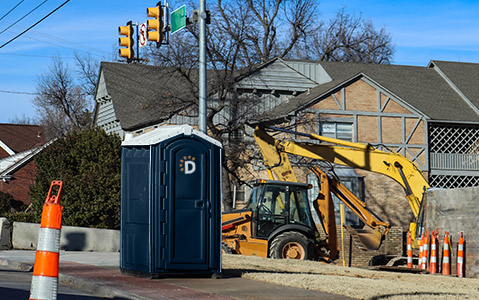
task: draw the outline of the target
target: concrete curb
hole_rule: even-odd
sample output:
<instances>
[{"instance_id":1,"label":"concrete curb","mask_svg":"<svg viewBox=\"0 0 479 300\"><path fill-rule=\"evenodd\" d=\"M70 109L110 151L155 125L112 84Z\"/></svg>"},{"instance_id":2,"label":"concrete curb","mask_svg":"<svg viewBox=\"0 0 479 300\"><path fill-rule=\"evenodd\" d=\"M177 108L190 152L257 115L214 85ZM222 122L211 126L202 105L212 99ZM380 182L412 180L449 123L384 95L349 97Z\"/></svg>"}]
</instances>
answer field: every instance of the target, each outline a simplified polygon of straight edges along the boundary
<instances>
[{"instance_id":1,"label":"concrete curb","mask_svg":"<svg viewBox=\"0 0 479 300\"><path fill-rule=\"evenodd\" d=\"M98 297L109 298L113 298L118 297L127 299L138 300L149 300L149 299L137 295L123 290L111 287L105 284L99 284L98 282L80 277L59 273L59 283L65 285L84 291L87 291L93 295Z\"/></svg>"},{"instance_id":2,"label":"concrete curb","mask_svg":"<svg viewBox=\"0 0 479 300\"><path fill-rule=\"evenodd\" d=\"M136 300L149 300L149 299L137 295L120 289L109 286L106 284L101 284L95 281L86 279L81 277L63 274L60 272L58 277L59 283L73 288L91 293L93 296L105 298L122 298ZM32 272L33 270L33 264L6 259L0 258L0 266L15 270L21 271Z\"/></svg>"},{"instance_id":3,"label":"concrete curb","mask_svg":"<svg viewBox=\"0 0 479 300\"><path fill-rule=\"evenodd\" d=\"M22 262L15 261L6 259L1 259L0 257L0 266L5 267L7 267L15 270L24 271L30 272L33 271L33 264Z\"/></svg>"}]
</instances>

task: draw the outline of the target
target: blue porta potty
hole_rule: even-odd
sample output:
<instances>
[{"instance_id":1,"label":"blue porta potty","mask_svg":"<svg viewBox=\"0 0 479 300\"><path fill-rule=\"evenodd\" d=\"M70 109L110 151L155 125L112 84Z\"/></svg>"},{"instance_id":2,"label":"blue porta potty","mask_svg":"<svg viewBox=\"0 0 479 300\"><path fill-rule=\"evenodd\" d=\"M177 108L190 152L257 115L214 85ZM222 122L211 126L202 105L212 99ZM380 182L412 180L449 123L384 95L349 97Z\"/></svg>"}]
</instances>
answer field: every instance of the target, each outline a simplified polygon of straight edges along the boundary
<instances>
[{"instance_id":1,"label":"blue porta potty","mask_svg":"<svg viewBox=\"0 0 479 300\"><path fill-rule=\"evenodd\" d=\"M164 273L205 273L216 274L221 273L221 160L222 148L221 143L187 125L165 126L122 142L121 195L121 230L120 267L122 271L131 271L135 273L159 274Z\"/></svg>"}]
</instances>

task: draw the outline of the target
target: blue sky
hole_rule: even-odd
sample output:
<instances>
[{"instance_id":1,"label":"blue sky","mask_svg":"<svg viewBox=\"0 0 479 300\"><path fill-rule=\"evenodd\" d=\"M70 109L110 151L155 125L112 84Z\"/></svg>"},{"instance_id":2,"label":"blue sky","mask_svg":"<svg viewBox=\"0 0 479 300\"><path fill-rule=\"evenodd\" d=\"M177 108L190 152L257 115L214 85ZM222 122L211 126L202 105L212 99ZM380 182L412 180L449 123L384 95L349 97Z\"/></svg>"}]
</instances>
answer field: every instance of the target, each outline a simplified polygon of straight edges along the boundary
<instances>
[{"instance_id":1,"label":"blue sky","mask_svg":"<svg viewBox=\"0 0 479 300\"><path fill-rule=\"evenodd\" d=\"M85 0L72 0L59 10L24 35L0 49L0 123L7 123L13 120L34 117L35 113L32 103L33 96L25 93L34 93L38 76L47 71L53 56L59 56L73 67L75 51L81 54L89 53L94 57L104 60L110 60L118 52L118 26L123 25L129 20L136 22L146 21L146 8L154 5L159 1ZM416 1L323 0L319 2L322 18L329 19L343 6L348 12L372 20L376 28L384 27L392 36L396 51L393 64L426 66L430 60L443 60L479 63L479 23L476 18L479 11L479 1ZM0 46L65 2L65 0L48 0L42 6L6 31L0 34ZM0 22L1 32L45 0L24 0L20 5ZM0 6L0 18L5 14L22 0L2 0ZM8 93L6 91L22 93Z\"/></svg>"}]
</instances>

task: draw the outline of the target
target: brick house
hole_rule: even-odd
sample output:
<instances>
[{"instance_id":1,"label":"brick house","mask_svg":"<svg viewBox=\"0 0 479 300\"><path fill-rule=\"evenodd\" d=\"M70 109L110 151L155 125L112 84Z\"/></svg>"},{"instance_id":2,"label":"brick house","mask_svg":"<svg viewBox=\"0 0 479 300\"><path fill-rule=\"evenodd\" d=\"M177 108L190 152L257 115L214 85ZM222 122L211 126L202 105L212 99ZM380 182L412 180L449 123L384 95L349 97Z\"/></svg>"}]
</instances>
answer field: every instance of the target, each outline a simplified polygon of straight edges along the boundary
<instances>
[{"instance_id":1,"label":"brick house","mask_svg":"<svg viewBox=\"0 0 479 300\"><path fill-rule=\"evenodd\" d=\"M479 73L479 64L438 61L431 61L427 67L289 60L277 58L259 66L246 76L238 77L234 97L253 97L257 100L254 107L245 107L251 114L252 123L263 122L274 124L287 124L299 131L305 131L356 142L370 143L380 149L399 152L415 163L433 188L453 188L479 185L479 153L479 85L476 80ZM195 115L187 115L182 104L166 101L162 111L149 110L149 101L164 101L160 95L148 96L150 92L172 77L164 78L166 70L160 67L127 65L104 63L100 72L100 79L96 97L95 124L113 132L117 130L125 134L138 134L164 124L197 124ZM412 214L401 186L385 176L365 171L336 167L335 171L346 185L376 213L399 229L387 239L402 240L402 229L407 230ZM251 143L252 128L246 127L234 134ZM237 200L247 198L247 188L239 186ZM305 171L301 179L314 185L315 177ZM402 245L400 241L393 250L383 249L383 253L398 252ZM142 91L132 87L129 83L143 82ZM233 113L224 111L224 119L232 118ZM354 216L350 215L349 222L356 222Z\"/></svg>"},{"instance_id":2,"label":"brick house","mask_svg":"<svg viewBox=\"0 0 479 300\"><path fill-rule=\"evenodd\" d=\"M29 191L29 187L34 183L36 167L33 158L48 145L45 140L44 131L43 127L35 125L0 124L0 191L6 193L11 194L16 201L19 201L28 206L31 202Z\"/></svg>"},{"instance_id":3,"label":"brick house","mask_svg":"<svg viewBox=\"0 0 479 300\"><path fill-rule=\"evenodd\" d=\"M423 172L431 187L444 188L455 188L479 185L478 143L479 137L479 86L476 79L479 69L479 64L436 61L431 61L427 67L359 64L350 63L293 61L289 63L318 68L317 73L322 74L323 83L291 99L259 117L263 121L278 123L286 121L290 124L295 124L299 131L306 129L311 132L357 142L365 142L375 145L379 148L399 152L414 162ZM405 227L409 221L407 217L410 213L401 188L383 176L362 171L356 170L359 175L364 176L366 184L366 201L373 211L383 212L391 223Z\"/></svg>"}]
</instances>

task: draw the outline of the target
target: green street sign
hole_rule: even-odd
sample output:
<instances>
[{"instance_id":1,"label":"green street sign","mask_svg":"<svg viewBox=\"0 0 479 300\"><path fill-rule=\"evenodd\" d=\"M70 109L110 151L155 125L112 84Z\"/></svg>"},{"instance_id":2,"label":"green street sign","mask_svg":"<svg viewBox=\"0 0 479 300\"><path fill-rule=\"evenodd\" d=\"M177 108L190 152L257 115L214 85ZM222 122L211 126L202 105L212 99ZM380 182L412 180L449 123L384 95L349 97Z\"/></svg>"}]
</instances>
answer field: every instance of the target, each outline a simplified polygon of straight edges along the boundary
<instances>
[{"instance_id":1,"label":"green street sign","mask_svg":"<svg viewBox=\"0 0 479 300\"><path fill-rule=\"evenodd\" d=\"M172 34L185 27L186 27L186 6L184 5L174 11L170 14L170 18L171 34Z\"/></svg>"}]
</instances>

